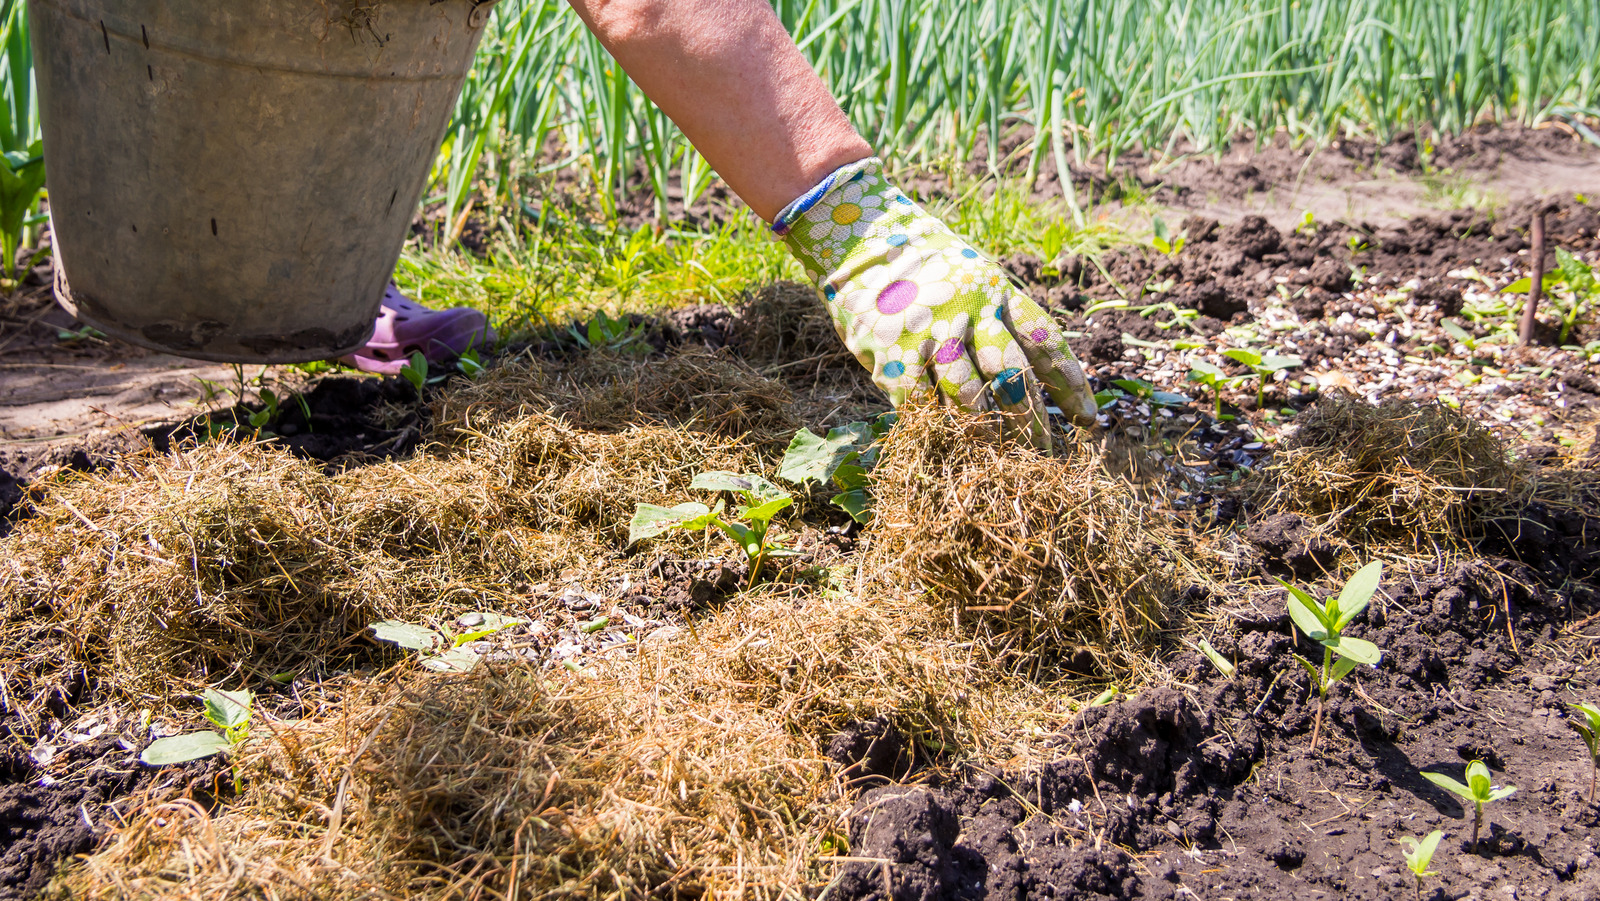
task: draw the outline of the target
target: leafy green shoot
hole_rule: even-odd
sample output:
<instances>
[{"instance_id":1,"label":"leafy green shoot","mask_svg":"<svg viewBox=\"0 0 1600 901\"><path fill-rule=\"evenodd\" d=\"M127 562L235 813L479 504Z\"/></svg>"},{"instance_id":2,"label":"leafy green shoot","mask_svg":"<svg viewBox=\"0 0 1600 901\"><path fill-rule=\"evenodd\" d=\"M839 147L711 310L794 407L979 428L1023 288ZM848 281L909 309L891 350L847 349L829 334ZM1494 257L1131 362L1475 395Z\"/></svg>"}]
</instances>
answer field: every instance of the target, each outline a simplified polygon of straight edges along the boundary
<instances>
[{"instance_id":1,"label":"leafy green shoot","mask_svg":"<svg viewBox=\"0 0 1600 901\"><path fill-rule=\"evenodd\" d=\"M1306 636L1324 647L1321 666L1295 653L1294 658L1307 672L1318 697L1318 705L1311 745L1313 751L1317 748L1328 690L1361 665L1377 666L1383 654L1375 643L1343 634L1343 630L1368 606L1382 579L1382 561L1374 561L1362 567L1345 584L1338 597L1322 603L1298 587L1279 579L1279 583L1289 592L1287 607L1292 621Z\"/></svg>"},{"instance_id":2,"label":"leafy green shoot","mask_svg":"<svg viewBox=\"0 0 1600 901\"><path fill-rule=\"evenodd\" d=\"M1180 233L1175 236L1171 234L1169 227L1161 217L1157 216L1152 218L1152 244L1157 250L1166 255L1175 256L1182 251L1186 243L1186 234Z\"/></svg>"},{"instance_id":3,"label":"leafy green shoot","mask_svg":"<svg viewBox=\"0 0 1600 901\"><path fill-rule=\"evenodd\" d=\"M1138 378L1113 379L1113 388L1101 392L1096 395L1097 404L1102 408L1119 398L1129 396L1158 407L1176 407L1189 403L1192 399L1183 394L1158 390L1154 384Z\"/></svg>"},{"instance_id":4,"label":"leafy green shoot","mask_svg":"<svg viewBox=\"0 0 1600 901\"><path fill-rule=\"evenodd\" d=\"M596 349L622 353L648 353L649 347L645 340L645 325L641 322L633 322L627 317L614 318L602 311L596 311L582 330L575 323L568 326L569 335L584 349Z\"/></svg>"},{"instance_id":5,"label":"leafy green shoot","mask_svg":"<svg viewBox=\"0 0 1600 901\"><path fill-rule=\"evenodd\" d=\"M1304 361L1298 355L1262 355L1247 349L1231 349L1223 352L1223 356L1236 360L1251 369L1258 381L1257 409L1264 408L1264 392L1266 381L1277 372L1302 366Z\"/></svg>"},{"instance_id":6,"label":"leafy green shoot","mask_svg":"<svg viewBox=\"0 0 1600 901\"><path fill-rule=\"evenodd\" d=\"M846 511L856 522L864 524L871 521L871 498L868 489L868 473L878 458L878 442L896 420L896 414L886 413L871 422L854 422L830 430L826 437L818 437L808 429L801 429L795 434L779 466L778 477L797 486L808 482L831 483L838 490L830 502Z\"/></svg>"},{"instance_id":7,"label":"leafy green shoot","mask_svg":"<svg viewBox=\"0 0 1600 901\"><path fill-rule=\"evenodd\" d=\"M1402 852L1408 868L1415 877L1417 895L1419 900L1424 877L1439 875L1436 871L1429 870L1432 858L1444 834L1441 830L1434 830L1420 840L1411 836L1403 836L1398 840L1410 848Z\"/></svg>"},{"instance_id":8,"label":"leafy green shoot","mask_svg":"<svg viewBox=\"0 0 1600 901\"><path fill-rule=\"evenodd\" d=\"M1422 772L1422 776L1434 784L1447 790L1473 805L1474 819L1472 842L1473 848L1477 847L1483 819L1483 808L1486 804L1508 797L1518 789L1514 786L1501 787L1492 785L1489 767L1482 760L1473 760L1466 767L1465 776L1467 780L1465 784L1441 773Z\"/></svg>"},{"instance_id":9,"label":"leafy green shoot","mask_svg":"<svg viewBox=\"0 0 1600 901\"><path fill-rule=\"evenodd\" d=\"M1236 671L1236 666L1217 650L1205 639L1200 639L1197 644L1199 650L1226 679L1232 679Z\"/></svg>"},{"instance_id":10,"label":"leafy green shoot","mask_svg":"<svg viewBox=\"0 0 1600 901\"><path fill-rule=\"evenodd\" d=\"M1188 381L1200 384L1211 390L1214 404L1214 414L1219 420L1222 416L1222 406L1221 391L1225 388L1242 381L1245 377L1228 376L1222 369L1212 364L1197 360L1190 364L1191 370L1188 376Z\"/></svg>"},{"instance_id":11,"label":"leafy green shoot","mask_svg":"<svg viewBox=\"0 0 1600 901\"><path fill-rule=\"evenodd\" d=\"M458 631L437 631L422 625L393 620L383 621L370 625L376 639L394 644L402 648L422 652L421 662L424 667L435 672L460 674L470 672L482 658L465 646L510 627L522 624L527 620L491 613L468 613L457 619Z\"/></svg>"},{"instance_id":12,"label":"leafy green shoot","mask_svg":"<svg viewBox=\"0 0 1600 901\"><path fill-rule=\"evenodd\" d=\"M428 383L429 375L429 363L421 351L414 351L411 355L408 362L401 368L400 375L408 381L415 389L420 400L424 386Z\"/></svg>"},{"instance_id":13,"label":"leafy green shoot","mask_svg":"<svg viewBox=\"0 0 1600 901\"><path fill-rule=\"evenodd\" d=\"M1545 274L1542 280L1543 292L1553 306L1557 307L1561 317L1561 327L1557 344L1565 345L1586 308L1600 296L1600 278L1597 278L1596 271L1574 254L1562 248L1556 248L1557 268ZM1502 293L1528 294L1532 287L1532 277L1526 277L1513 282L1502 289Z\"/></svg>"},{"instance_id":14,"label":"leafy green shoot","mask_svg":"<svg viewBox=\"0 0 1600 901\"><path fill-rule=\"evenodd\" d=\"M248 739L253 707L253 693L246 689L226 692L208 688L200 698L204 704L206 718L221 731L202 730L158 739L141 751L140 760L147 765L160 766L183 763L212 756L220 753L231 754ZM235 792L242 791L239 773L234 769Z\"/></svg>"},{"instance_id":15,"label":"leafy green shoot","mask_svg":"<svg viewBox=\"0 0 1600 901\"><path fill-rule=\"evenodd\" d=\"M263 387L258 391L258 396L262 404L262 409L248 416L248 420L251 426L259 431L263 429L278 417L280 409L280 401L277 395L269 388Z\"/></svg>"},{"instance_id":16,"label":"leafy green shoot","mask_svg":"<svg viewBox=\"0 0 1600 901\"><path fill-rule=\"evenodd\" d=\"M1591 765L1591 782L1588 799L1591 804L1595 801L1596 777L1600 772L1600 708L1588 703L1576 703L1571 706L1584 716L1584 722L1572 722L1573 727L1581 736L1587 747Z\"/></svg>"},{"instance_id":17,"label":"leafy green shoot","mask_svg":"<svg viewBox=\"0 0 1600 901\"><path fill-rule=\"evenodd\" d=\"M776 544L769 539L772 521L777 514L793 505L793 499L788 493L759 474L739 474L722 471L712 471L697 475L691 483L690 488L732 493L739 502L730 511L723 499L719 498L714 508L693 501L668 507L642 503L637 506L630 528L629 544L675 530L694 532L715 527L738 545L748 558L750 565L749 585L753 587L767 558L798 556L798 552Z\"/></svg>"}]
</instances>

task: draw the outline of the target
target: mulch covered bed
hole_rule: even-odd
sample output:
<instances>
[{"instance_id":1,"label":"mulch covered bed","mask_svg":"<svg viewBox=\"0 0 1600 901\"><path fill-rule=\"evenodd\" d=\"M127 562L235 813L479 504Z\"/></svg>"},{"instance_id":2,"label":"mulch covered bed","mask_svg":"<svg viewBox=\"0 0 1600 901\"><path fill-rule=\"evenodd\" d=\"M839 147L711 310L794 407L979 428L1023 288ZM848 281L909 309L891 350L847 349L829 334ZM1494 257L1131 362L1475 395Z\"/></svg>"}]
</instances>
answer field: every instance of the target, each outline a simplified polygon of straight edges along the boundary
<instances>
[{"instance_id":1,"label":"mulch covered bed","mask_svg":"<svg viewBox=\"0 0 1600 901\"><path fill-rule=\"evenodd\" d=\"M555 340L511 354L480 381L456 380L419 400L404 382L327 377L270 425L277 442L197 441L201 421L148 432L155 453L21 461L0 482L11 530L0 575L3 618L0 897L34 897L75 853L48 892L56 896L294 895L323 897L732 895L902 899L1403 897L1416 894L1396 839L1447 831L1421 897L1600 897L1586 751L1569 726L1571 701L1600 699L1594 669L1600 485L1589 456L1600 386L1586 351L1489 342L1500 287L1525 273L1524 212L1451 214L1383 232L1338 223L1286 234L1261 221L1185 223L1182 251L1009 263L1037 297L1058 311L1101 389L1131 378L1193 399L1164 406L1133 395L1106 404L1101 437L1063 435L1066 463L999 446L975 423L915 412L893 431L878 475L880 520L865 531L803 491L792 526L802 559L754 592L720 541L685 536L640 549L624 540L633 504L681 502L697 466L771 472L795 428L837 425L881 408L801 287L772 285L734 309L703 307L641 322L648 353L594 354ZM1386 651L1331 693L1318 748L1309 747L1314 713L1278 576L1325 595L1367 559L1387 560L1382 590L1350 630ZM235 797L226 762L155 771L135 760L154 732L196 725L190 693L206 683L256 688L263 725L237 763L245 792ZM488 663L470 676L438 676L371 640L367 624L389 616L437 624L489 609L531 620L483 644ZM1306 364L1268 385L1262 411L1252 385L1226 389L1218 407L1184 377L1231 346L1299 354ZM1473 758L1519 792L1488 807L1483 841L1468 848L1472 814L1419 773L1460 771ZM1550 215L1551 242L1594 260L1597 218L1571 198ZM1202 637L1238 668L1227 678L1191 644ZM1600 337L1581 323L1573 346Z\"/></svg>"}]
</instances>

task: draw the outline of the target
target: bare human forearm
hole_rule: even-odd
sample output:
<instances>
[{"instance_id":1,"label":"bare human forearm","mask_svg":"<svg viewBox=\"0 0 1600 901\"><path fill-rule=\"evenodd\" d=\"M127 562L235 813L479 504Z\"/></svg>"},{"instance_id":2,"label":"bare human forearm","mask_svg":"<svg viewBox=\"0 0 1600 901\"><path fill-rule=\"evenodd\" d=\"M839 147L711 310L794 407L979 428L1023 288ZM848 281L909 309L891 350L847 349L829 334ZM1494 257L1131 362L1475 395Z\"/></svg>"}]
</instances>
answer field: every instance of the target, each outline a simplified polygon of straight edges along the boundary
<instances>
[{"instance_id":1,"label":"bare human forearm","mask_svg":"<svg viewBox=\"0 0 1600 901\"><path fill-rule=\"evenodd\" d=\"M786 31L766 0L570 0L571 5L647 96L673 120L717 172L757 215L771 222L784 207L814 187L836 168L872 155L872 148L860 137Z\"/></svg>"}]
</instances>

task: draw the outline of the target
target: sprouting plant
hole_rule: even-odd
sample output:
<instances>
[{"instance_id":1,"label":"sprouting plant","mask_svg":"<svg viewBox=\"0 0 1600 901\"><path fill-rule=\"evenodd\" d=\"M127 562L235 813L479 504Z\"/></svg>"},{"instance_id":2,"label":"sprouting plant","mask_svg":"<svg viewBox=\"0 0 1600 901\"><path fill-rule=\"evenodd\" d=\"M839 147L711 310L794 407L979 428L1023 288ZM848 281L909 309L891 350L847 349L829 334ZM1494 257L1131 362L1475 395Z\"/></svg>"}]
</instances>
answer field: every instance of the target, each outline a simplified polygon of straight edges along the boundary
<instances>
[{"instance_id":1,"label":"sprouting plant","mask_svg":"<svg viewBox=\"0 0 1600 901\"><path fill-rule=\"evenodd\" d=\"M1121 397L1130 396L1159 407L1166 406L1181 406L1190 402L1191 398L1179 393L1158 390L1154 384L1139 378L1117 379L1112 382L1114 387L1096 394L1097 404L1102 407Z\"/></svg>"},{"instance_id":2,"label":"sprouting plant","mask_svg":"<svg viewBox=\"0 0 1600 901\"><path fill-rule=\"evenodd\" d=\"M1300 221L1296 226L1294 230L1296 234L1315 234L1317 231L1317 225L1314 213L1310 208L1304 210Z\"/></svg>"},{"instance_id":3,"label":"sprouting plant","mask_svg":"<svg viewBox=\"0 0 1600 901\"><path fill-rule=\"evenodd\" d=\"M1422 776L1434 784L1455 794L1473 805L1474 815L1472 846L1477 847L1483 819L1483 808L1485 804L1508 797L1517 790L1515 786L1499 787L1492 785L1489 767L1482 760L1473 760L1466 766L1465 775L1467 780L1465 784L1441 773L1422 772Z\"/></svg>"},{"instance_id":4,"label":"sprouting plant","mask_svg":"<svg viewBox=\"0 0 1600 901\"><path fill-rule=\"evenodd\" d=\"M1276 372L1303 366L1303 359L1296 355L1262 355L1247 349L1237 348L1224 351L1223 356L1237 361L1248 367L1256 377L1258 382L1257 409L1264 407L1264 394L1266 381Z\"/></svg>"},{"instance_id":5,"label":"sprouting plant","mask_svg":"<svg viewBox=\"0 0 1600 901\"><path fill-rule=\"evenodd\" d=\"M1202 653L1225 678L1232 679L1236 671L1236 666L1217 650L1205 639L1200 639L1197 646Z\"/></svg>"},{"instance_id":6,"label":"sprouting plant","mask_svg":"<svg viewBox=\"0 0 1600 901\"><path fill-rule=\"evenodd\" d=\"M253 709L253 694L248 690L226 692L208 688L201 697L205 707L205 717L222 732L206 730L165 737L154 741L141 752L140 760L147 765L158 766L181 763L212 756L219 753L232 753L248 739L250 721ZM233 774L236 792L243 790L236 767Z\"/></svg>"},{"instance_id":7,"label":"sprouting plant","mask_svg":"<svg viewBox=\"0 0 1600 901\"><path fill-rule=\"evenodd\" d=\"M9 150L0 155L0 254L4 254L3 277L14 282L20 276L17 259L29 213L39 201L40 193L45 184L45 166L42 141L37 140L24 148Z\"/></svg>"},{"instance_id":8,"label":"sprouting plant","mask_svg":"<svg viewBox=\"0 0 1600 901\"><path fill-rule=\"evenodd\" d=\"M637 506L630 528L629 543L657 536L669 530L700 531L714 526L736 543L745 553L750 563L750 585L754 586L766 558L796 556L797 552L770 542L768 537L773 518L794 503L788 493L758 474L736 474L720 470L698 474L689 487L696 489L731 492L742 502L725 515L726 504L720 497L713 508L693 501L668 507L642 503Z\"/></svg>"},{"instance_id":9,"label":"sprouting plant","mask_svg":"<svg viewBox=\"0 0 1600 901\"><path fill-rule=\"evenodd\" d=\"M1434 830L1420 840L1410 836L1402 836L1398 841L1409 846L1410 850L1402 852L1408 868L1413 874L1416 881L1416 891L1418 898L1420 898L1424 877L1439 875L1436 871L1429 870L1432 858L1444 834L1441 830Z\"/></svg>"},{"instance_id":10,"label":"sprouting plant","mask_svg":"<svg viewBox=\"0 0 1600 901\"><path fill-rule=\"evenodd\" d=\"M467 613L456 620L460 632L438 631L422 625L393 620L381 621L370 626L376 638L409 649L423 652L421 662L424 667L437 672L464 673L471 671L482 658L464 646L510 627L523 623L527 620L491 613Z\"/></svg>"},{"instance_id":11,"label":"sprouting plant","mask_svg":"<svg viewBox=\"0 0 1600 901\"><path fill-rule=\"evenodd\" d=\"M1152 218L1152 244L1157 250L1166 255L1173 256L1181 252L1186 243L1186 235L1181 233L1175 236L1170 233L1170 229L1161 217L1157 216Z\"/></svg>"},{"instance_id":12,"label":"sprouting plant","mask_svg":"<svg viewBox=\"0 0 1600 901\"><path fill-rule=\"evenodd\" d=\"M1243 380L1244 377L1229 376L1219 367L1203 361L1195 361L1190 364L1191 370L1187 380L1203 385L1211 390L1214 404L1214 414L1218 419L1222 417L1222 405L1221 392L1224 388Z\"/></svg>"},{"instance_id":13,"label":"sprouting plant","mask_svg":"<svg viewBox=\"0 0 1600 901\"><path fill-rule=\"evenodd\" d=\"M461 354L455 362L456 369L470 379L476 379L485 372L485 367L482 362L478 349L474 346Z\"/></svg>"},{"instance_id":14,"label":"sprouting plant","mask_svg":"<svg viewBox=\"0 0 1600 901\"><path fill-rule=\"evenodd\" d=\"M1322 645L1324 651L1321 666L1295 653L1294 658L1308 672L1319 699L1311 745L1313 751L1317 748L1328 690L1360 665L1377 665L1381 659L1381 651L1374 643L1342 634L1344 628L1367 607L1382 578L1382 561L1374 561L1360 568L1346 583L1338 596L1323 604L1303 590L1283 580L1277 580L1290 594L1287 605L1292 622L1308 637Z\"/></svg>"},{"instance_id":15,"label":"sprouting plant","mask_svg":"<svg viewBox=\"0 0 1600 901\"><path fill-rule=\"evenodd\" d=\"M894 413L885 413L871 422L859 421L831 429L825 437L818 437L808 429L801 429L795 434L779 466L778 478L800 486L809 481L824 483L831 481L838 492L830 500L861 524L871 521L871 498L867 486L867 474L878 458L877 443L897 419Z\"/></svg>"},{"instance_id":16,"label":"sprouting plant","mask_svg":"<svg viewBox=\"0 0 1600 901\"><path fill-rule=\"evenodd\" d=\"M415 389L420 399L424 387L428 380L429 374L429 365L425 356L419 351L414 351L405 365L401 368L400 373Z\"/></svg>"},{"instance_id":17,"label":"sprouting plant","mask_svg":"<svg viewBox=\"0 0 1600 901\"><path fill-rule=\"evenodd\" d=\"M615 352L643 350L644 324L631 322L627 317L611 317L602 311L596 311L583 330L574 324L568 326L569 333L582 348L589 349L601 349Z\"/></svg>"},{"instance_id":18,"label":"sprouting plant","mask_svg":"<svg viewBox=\"0 0 1600 901\"><path fill-rule=\"evenodd\" d=\"M1595 801L1596 778L1600 773L1600 708L1588 703L1577 703L1570 705L1584 716L1584 722L1572 722L1573 727L1581 736L1587 747L1591 764L1591 782L1588 799L1591 804Z\"/></svg>"},{"instance_id":19,"label":"sprouting plant","mask_svg":"<svg viewBox=\"0 0 1600 901\"><path fill-rule=\"evenodd\" d=\"M257 392L263 408L247 417L251 426L258 430L263 429L278 417L280 409L280 402L278 396L269 388L263 387Z\"/></svg>"},{"instance_id":20,"label":"sprouting plant","mask_svg":"<svg viewBox=\"0 0 1600 901\"><path fill-rule=\"evenodd\" d=\"M71 345L91 341L102 341L107 337L104 333L92 326L84 325L77 329L57 329L57 338L61 343Z\"/></svg>"},{"instance_id":21,"label":"sprouting plant","mask_svg":"<svg viewBox=\"0 0 1600 901\"><path fill-rule=\"evenodd\" d=\"M1545 294L1561 315L1561 327L1557 343L1564 346L1587 305L1600 297L1600 278L1597 278L1596 271L1574 254L1562 248L1556 248L1557 266L1555 270L1544 275L1542 282ZM1513 282L1502 289L1503 293L1527 294L1532 288L1532 277L1526 277ZM1557 287L1564 287L1564 291L1550 290Z\"/></svg>"}]
</instances>

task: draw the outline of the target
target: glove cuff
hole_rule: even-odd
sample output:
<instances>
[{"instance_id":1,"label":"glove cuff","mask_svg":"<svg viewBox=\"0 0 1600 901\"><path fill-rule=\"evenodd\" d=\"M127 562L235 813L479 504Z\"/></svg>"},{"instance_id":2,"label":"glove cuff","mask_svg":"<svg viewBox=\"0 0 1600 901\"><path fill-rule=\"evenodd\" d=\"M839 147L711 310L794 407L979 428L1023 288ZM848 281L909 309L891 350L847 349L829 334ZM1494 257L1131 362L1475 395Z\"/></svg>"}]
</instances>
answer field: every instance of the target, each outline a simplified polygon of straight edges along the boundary
<instances>
[{"instance_id":1,"label":"glove cuff","mask_svg":"<svg viewBox=\"0 0 1600 901\"><path fill-rule=\"evenodd\" d=\"M781 210L770 227L773 234L781 238L787 235L793 224L838 186L845 183L858 174L875 166L881 168L882 162L879 157L871 157L842 166L835 170L810 190Z\"/></svg>"}]
</instances>

